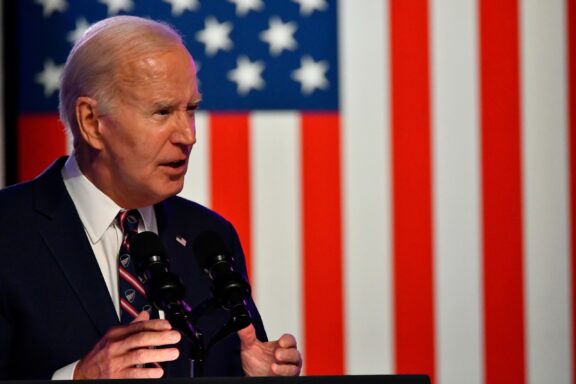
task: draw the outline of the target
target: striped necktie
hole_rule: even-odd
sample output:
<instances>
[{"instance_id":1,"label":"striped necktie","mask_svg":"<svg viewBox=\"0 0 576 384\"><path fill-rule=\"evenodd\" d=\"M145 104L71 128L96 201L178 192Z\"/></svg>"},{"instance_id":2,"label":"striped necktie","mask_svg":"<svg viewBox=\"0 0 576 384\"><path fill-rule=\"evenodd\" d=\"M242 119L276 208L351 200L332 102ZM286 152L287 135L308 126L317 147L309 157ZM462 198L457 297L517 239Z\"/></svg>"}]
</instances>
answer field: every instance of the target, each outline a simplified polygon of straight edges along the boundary
<instances>
[{"instance_id":1,"label":"striped necktie","mask_svg":"<svg viewBox=\"0 0 576 384\"><path fill-rule=\"evenodd\" d=\"M152 315L152 308L147 299L144 287L136 271L135 265L130 253L130 243L132 239L138 232L138 227L140 219L140 213L136 210L120 211L117 217L118 223L123 233L123 238L119 253L118 273L120 305L120 319L122 324L128 324L143 310L150 312Z\"/></svg>"}]
</instances>

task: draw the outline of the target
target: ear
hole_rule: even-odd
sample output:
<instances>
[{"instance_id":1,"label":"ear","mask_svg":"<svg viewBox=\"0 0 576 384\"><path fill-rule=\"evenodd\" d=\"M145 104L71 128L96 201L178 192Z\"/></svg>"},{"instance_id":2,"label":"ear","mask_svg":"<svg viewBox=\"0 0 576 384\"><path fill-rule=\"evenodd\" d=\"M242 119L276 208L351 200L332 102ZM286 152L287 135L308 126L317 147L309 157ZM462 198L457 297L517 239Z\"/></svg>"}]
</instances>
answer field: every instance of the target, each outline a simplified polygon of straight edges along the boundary
<instances>
[{"instance_id":1,"label":"ear","mask_svg":"<svg viewBox=\"0 0 576 384\"><path fill-rule=\"evenodd\" d=\"M82 96L77 98L75 107L77 123L78 124L79 132L86 144L91 147L98 150L102 149L101 127L97 112L97 101L89 97Z\"/></svg>"}]
</instances>

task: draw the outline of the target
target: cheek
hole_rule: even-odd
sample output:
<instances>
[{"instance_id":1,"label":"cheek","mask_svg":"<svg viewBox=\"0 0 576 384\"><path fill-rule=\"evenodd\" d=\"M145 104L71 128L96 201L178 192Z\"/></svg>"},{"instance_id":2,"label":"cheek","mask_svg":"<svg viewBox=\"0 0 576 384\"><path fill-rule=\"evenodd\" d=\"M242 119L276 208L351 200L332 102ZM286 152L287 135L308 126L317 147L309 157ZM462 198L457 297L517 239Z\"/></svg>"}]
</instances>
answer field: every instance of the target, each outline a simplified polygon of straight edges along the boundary
<instances>
[{"instance_id":1,"label":"cheek","mask_svg":"<svg viewBox=\"0 0 576 384\"><path fill-rule=\"evenodd\" d=\"M139 144L139 152L143 161L144 161L151 166L155 166L173 157L175 153L175 150L170 140L170 130L160 130L148 136L148 141Z\"/></svg>"},{"instance_id":2,"label":"cheek","mask_svg":"<svg viewBox=\"0 0 576 384\"><path fill-rule=\"evenodd\" d=\"M106 140L106 149L110 161L110 165L114 171L119 176L134 180L146 181L159 172L158 163L162 161L164 154L169 154L170 130L168 126L163 127L154 122L148 121L144 121L136 116L132 116L132 120L124 118L112 125L107 126L105 138Z\"/></svg>"},{"instance_id":3,"label":"cheek","mask_svg":"<svg viewBox=\"0 0 576 384\"><path fill-rule=\"evenodd\" d=\"M142 134L138 136L132 136L131 140L127 140L124 144L122 150L124 154L124 158L130 166L131 168L147 169L154 166L162 147L154 138L142 131Z\"/></svg>"},{"instance_id":4,"label":"cheek","mask_svg":"<svg viewBox=\"0 0 576 384\"><path fill-rule=\"evenodd\" d=\"M144 178L153 178L162 173L159 164L161 163L163 150L164 147L157 143L150 142L140 145L136 148L128 148L128 150L131 154L130 167L134 173Z\"/></svg>"}]
</instances>

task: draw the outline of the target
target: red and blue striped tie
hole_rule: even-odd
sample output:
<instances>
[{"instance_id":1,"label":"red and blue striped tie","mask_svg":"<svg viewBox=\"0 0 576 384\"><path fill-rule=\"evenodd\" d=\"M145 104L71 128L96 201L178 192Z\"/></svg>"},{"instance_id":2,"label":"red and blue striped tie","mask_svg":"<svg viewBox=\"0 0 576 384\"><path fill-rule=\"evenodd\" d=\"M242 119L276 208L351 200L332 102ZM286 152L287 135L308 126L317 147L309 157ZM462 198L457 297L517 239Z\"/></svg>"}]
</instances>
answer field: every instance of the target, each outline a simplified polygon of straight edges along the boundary
<instances>
[{"instance_id":1,"label":"red and blue striped tie","mask_svg":"<svg viewBox=\"0 0 576 384\"><path fill-rule=\"evenodd\" d=\"M130 252L130 244L131 240L138 232L138 227L140 219L140 213L136 210L122 211L117 216L118 223L123 233L123 238L119 253L119 276L120 318L122 324L129 324L141 311L147 311L152 314L152 308L147 299L145 290L141 280L139 278L132 258Z\"/></svg>"}]
</instances>

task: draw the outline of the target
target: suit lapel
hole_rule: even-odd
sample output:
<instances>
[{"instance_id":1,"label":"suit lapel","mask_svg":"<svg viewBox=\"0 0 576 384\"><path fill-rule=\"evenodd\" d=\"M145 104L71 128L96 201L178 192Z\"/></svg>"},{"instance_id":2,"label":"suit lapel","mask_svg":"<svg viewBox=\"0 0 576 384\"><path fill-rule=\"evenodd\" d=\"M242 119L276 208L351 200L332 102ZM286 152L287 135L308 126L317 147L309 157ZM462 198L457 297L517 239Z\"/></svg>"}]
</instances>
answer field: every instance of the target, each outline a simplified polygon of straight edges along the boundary
<instances>
[{"instance_id":1,"label":"suit lapel","mask_svg":"<svg viewBox=\"0 0 576 384\"><path fill-rule=\"evenodd\" d=\"M192 245L188 234L182 231L185 228L178 223L168 199L160 203L155 206L155 212L158 226L159 236L166 250L166 252L172 264L176 261L185 258L190 258Z\"/></svg>"},{"instance_id":2,"label":"suit lapel","mask_svg":"<svg viewBox=\"0 0 576 384\"><path fill-rule=\"evenodd\" d=\"M63 182L60 171L66 159L62 157L54 164L36 181L35 197L35 206L38 213L38 224L39 232L51 253L62 270L83 308L95 326L102 335L112 326L119 324L116 312L108 290L80 219Z\"/></svg>"},{"instance_id":3,"label":"suit lapel","mask_svg":"<svg viewBox=\"0 0 576 384\"><path fill-rule=\"evenodd\" d=\"M176 223L176 218L168 199L156 205L155 206L155 211L158 228L159 236L169 256L170 260L184 256L185 250L190 247L189 240L185 234L178 233L178 223Z\"/></svg>"}]
</instances>

